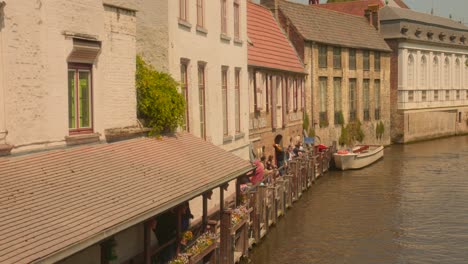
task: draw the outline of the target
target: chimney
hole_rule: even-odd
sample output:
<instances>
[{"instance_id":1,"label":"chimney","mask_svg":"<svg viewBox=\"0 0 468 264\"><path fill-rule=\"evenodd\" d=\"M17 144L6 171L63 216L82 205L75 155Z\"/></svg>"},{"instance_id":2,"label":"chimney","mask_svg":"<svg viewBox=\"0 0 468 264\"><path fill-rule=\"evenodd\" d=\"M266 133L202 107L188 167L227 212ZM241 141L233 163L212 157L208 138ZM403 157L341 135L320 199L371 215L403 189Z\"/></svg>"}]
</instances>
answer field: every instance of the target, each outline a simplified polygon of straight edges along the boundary
<instances>
[{"instance_id":1,"label":"chimney","mask_svg":"<svg viewBox=\"0 0 468 264\"><path fill-rule=\"evenodd\" d=\"M377 4L375 5L370 5L369 4L368 9L365 10L365 16L368 21L370 25L374 26L375 29L378 30L380 29L379 9L379 5Z\"/></svg>"},{"instance_id":2,"label":"chimney","mask_svg":"<svg viewBox=\"0 0 468 264\"><path fill-rule=\"evenodd\" d=\"M318 5L319 4L319 0L309 0L309 5Z\"/></svg>"}]
</instances>

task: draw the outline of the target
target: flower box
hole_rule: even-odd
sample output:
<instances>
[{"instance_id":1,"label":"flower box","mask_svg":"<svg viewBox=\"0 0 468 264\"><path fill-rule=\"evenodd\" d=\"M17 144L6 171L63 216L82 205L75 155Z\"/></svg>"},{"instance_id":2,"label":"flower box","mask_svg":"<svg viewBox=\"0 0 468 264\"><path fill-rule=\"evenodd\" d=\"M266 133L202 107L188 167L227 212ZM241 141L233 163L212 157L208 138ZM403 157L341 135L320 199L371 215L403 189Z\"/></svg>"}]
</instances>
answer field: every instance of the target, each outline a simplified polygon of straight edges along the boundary
<instances>
[{"instance_id":1,"label":"flower box","mask_svg":"<svg viewBox=\"0 0 468 264\"><path fill-rule=\"evenodd\" d=\"M208 255L215 250L216 250L217 246L216 242L215 242L206 248L201 252L195 255L189 256L189 264L195 264L202 260L204 257Z\"/></svg>"}]
</instances>

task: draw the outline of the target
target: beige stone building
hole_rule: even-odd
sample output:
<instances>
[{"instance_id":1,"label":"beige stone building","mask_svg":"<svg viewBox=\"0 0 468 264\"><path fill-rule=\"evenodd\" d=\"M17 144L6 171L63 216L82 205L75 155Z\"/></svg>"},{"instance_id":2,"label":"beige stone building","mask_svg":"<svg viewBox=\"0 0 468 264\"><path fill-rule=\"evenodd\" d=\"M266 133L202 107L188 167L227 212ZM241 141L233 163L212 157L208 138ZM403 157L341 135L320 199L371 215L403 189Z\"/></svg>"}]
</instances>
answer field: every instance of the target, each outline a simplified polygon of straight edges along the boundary
<instances>
[{"instance_id":1,"label":"beige stone building","mask_svg":"<svg viewBox=\"0 0 468 264\"><path fill-rule=\"evenodd\" d=\"M468 133L468 43L466 39L468 27L460 23L444 18L416 12L411 10L385 7L380 10L381 32L392 49L391 101L392 117L392 129L391 137L394 142L403 143L445 136L464 134Z\"/></svg>"},{"instance_id":2,"label":"beige stone building","mask_svg":"<svg viewBox=\"0 0 468 264\"><path fill-rule=\"evenodd\" d=\"M94 142L104 139L106 129L136 125L136 99L134 86L136 19L134 8L131 4L112 0L96 1L92 0L78 1L29 1L8 0L0 2L0 145L0 152L11 153L61 146L83 142Z\"/></svg>"},{"instance_id":3,"label":"beige stone building","mask_svg":"<svg viewBox=\"0 0 468 264\"><path fill-rule=\"evenodd\" d=\"M139 11L137 15L137 51L158 70L165 71L181 82L181 91L184 95L187 103L186 124L184 128L191 133L227 150L245 159L249 159L248 144L248 97L246 1L234 0L212 1L203 0L193 1L182 0L178 1L167 0L161 1L138 0Z\"/></svg>"},{"instance_id":4,"label":"beige stone building","mask_svg":"<svg viewBox=\"0 0 468 264\"><path fill-rule=\"evenodd\" d=\"M321 143L330 144L334 141L338 141L341 134L340 120L342 115L345 126L349 121L358 120L362 123L362 129L365 135L364 142L370 144L390 144L390 109L389 105L390 87L390 49L383 39L378 30L378 24L373 25L365 18L320 8L316 6L299 4L281 0L264 0L263 3L277 12L278 19L306 65L306 70L309 75L305 87L305 107L313 128ZM377 126L381 121L384 125L385 130L383 136L378 138L376 134Z\"/></svg>"}]
</instances>

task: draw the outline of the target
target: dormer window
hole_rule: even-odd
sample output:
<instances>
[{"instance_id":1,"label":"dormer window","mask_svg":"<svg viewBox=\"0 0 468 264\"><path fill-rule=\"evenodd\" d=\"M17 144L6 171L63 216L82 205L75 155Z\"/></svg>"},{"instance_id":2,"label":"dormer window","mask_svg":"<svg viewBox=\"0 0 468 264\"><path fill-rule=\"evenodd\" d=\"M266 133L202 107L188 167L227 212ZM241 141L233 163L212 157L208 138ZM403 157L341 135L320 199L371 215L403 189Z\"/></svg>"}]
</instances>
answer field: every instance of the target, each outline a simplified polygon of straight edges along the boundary
<instances>
[{"instance_id":1,"label":"dormer window","mask_svg":"<svg viewBox=\"0 0 468 264\"><path fill-rule=\"evenodd\" d=\"M439 37L440 41L444 41L446 36L445 33L444 34L443 32L439 34Z\"/></svg>"},{"instance_id":2,"label":"dormer window","mask_svg":"<svg viewBox=\"0 0 468 264\"><path fill-rule=\"evenodd\" d=\"M432 31L428 31L430 32L427 32L427 35L428 39L432 39L434 34Z\"/></svg>"},{"instance_id":3,"label":"dormer window","mask_svg":"<svg viewBox=\"0 0 468 264\"><path fill-rule=\"evenodd\" d=\"M407 26L403 26L401 29L401 33L405 35L406 35L406 34L408 31L409 30Z\"/></svg>"},{"instance_id":4,"label":"dormer window","mask_svg":"<svg viewBox=\"0 0 468 264\"><path fill-rule=\"evenodd\" d=\"M417 28L415 32L415 34L418 38L422 32L423 31L419 28Z\"/></svg>"}]
</instances>

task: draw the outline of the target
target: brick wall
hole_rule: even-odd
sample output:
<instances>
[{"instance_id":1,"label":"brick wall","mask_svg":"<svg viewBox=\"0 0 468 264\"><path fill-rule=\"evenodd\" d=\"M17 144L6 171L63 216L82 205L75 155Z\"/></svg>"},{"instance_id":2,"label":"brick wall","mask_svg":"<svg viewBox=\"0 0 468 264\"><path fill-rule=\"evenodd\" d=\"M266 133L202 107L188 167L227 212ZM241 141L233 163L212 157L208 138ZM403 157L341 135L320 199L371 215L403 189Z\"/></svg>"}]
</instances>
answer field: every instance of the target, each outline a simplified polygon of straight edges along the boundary
<instances>
[{"instance_id":1,"label":"brick wall","mask_svg":"<svg viewBox=\"0 0 468 264\"><path fill-rule=\"evenodd\" d=\"M390 97L391 119L391 141L397 143L402 142L403 138L404 130L404 118L402 114L398 110L398 82L399 74L398 69L399 61L399 44L398 40L387 40L386 42L393 51L392 51L390 59Z\"/></svg>"}]
</instances>

